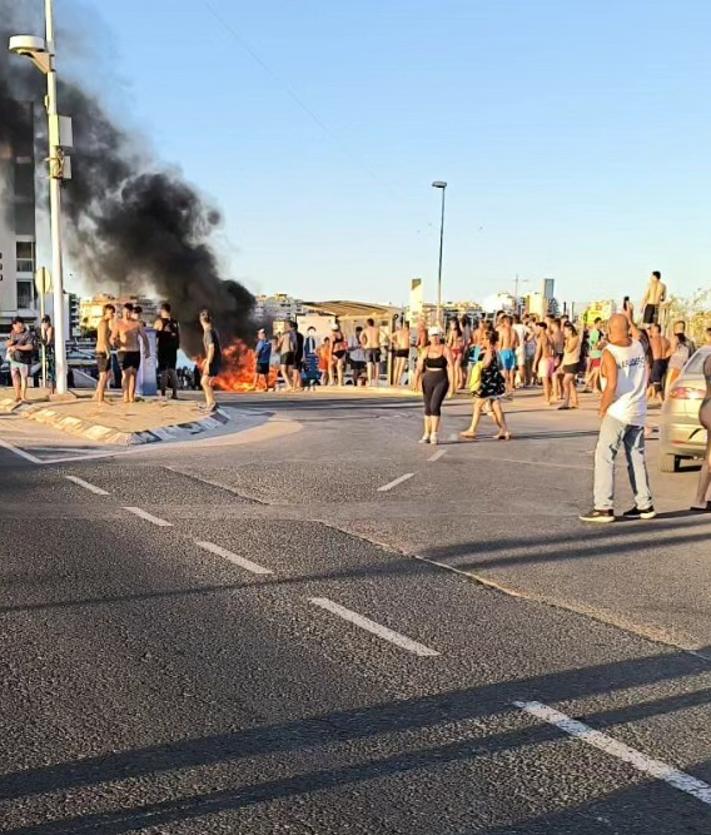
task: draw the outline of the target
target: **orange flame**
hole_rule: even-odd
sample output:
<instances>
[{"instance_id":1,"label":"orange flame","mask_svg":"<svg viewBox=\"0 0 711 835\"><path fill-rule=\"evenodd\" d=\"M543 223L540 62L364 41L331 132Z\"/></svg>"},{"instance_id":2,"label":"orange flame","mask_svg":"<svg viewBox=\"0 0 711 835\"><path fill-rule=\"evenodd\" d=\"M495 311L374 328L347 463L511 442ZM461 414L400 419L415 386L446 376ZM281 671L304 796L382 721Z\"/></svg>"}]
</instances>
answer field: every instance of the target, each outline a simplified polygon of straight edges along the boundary
<instances>
[{"instance_id":1,"label":"orange flame","mask_svg":"<svg viewBox=\"0 0 711 835\"><path fill-rule=\"evenodd\" d=\"M221 391L238 392L245 392L254 391L257 362L256 352L248 347L242 340L236 340L231 344L222 350L222 370L215 380L215 388ZM275 386L277 377L277 370L270 367L268 378L268 384L271 389ZM265 390L261 377L259 390Z\"/></svg>"}]
</instances>

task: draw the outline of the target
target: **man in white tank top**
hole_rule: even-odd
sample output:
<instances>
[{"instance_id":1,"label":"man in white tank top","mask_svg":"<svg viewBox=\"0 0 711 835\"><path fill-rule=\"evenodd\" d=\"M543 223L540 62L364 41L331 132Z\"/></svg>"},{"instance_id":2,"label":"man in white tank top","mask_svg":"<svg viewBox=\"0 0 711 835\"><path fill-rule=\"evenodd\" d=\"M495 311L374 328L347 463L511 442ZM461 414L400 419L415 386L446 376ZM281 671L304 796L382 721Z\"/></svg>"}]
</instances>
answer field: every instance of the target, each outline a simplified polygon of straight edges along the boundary
<instances>
[{"instance_id":1,"label":"man in white tank top","mask_svg":"<svg viewBox=\"0 0 711 835\"><path fill-rule=\"evenodd\" d=\"M628 518L652 519L655 515L645 459L644 425L646 418L647 361L644 348L637 337L639 332L624 314L615 314L610 318L608 342L602 354L601 375L603 394L600 406L601 425L595 454L594 475L594 509L579 518L584 521L605 523L614 521L614 484L615 460L620 447L624 446L631 486L635 496L636 506L623 514Z\"/></svg>"}]
</instances>

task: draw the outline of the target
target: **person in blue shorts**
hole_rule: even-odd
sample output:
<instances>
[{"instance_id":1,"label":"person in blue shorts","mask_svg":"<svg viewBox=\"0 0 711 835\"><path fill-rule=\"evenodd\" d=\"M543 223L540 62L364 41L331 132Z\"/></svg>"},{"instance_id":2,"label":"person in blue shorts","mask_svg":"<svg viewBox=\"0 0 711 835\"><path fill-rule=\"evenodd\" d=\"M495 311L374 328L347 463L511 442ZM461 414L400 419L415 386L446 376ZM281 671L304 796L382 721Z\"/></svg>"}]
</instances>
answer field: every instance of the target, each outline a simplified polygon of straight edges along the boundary
<instances>
[{"instance_id":1,"label":"person in blue shorts","mask_svg":"<svg viewBox=\"0 0 711 835\"><path fill-rule=\"evenodd\" d=\"M513 318L509 315L504 315L501 319L497 330L498 334L499 356L505 382L507 395L512 395L515 384L515 374L517 365L516 350L518 346L518 336L513 327Z\"/></svg>"}]
</instances>

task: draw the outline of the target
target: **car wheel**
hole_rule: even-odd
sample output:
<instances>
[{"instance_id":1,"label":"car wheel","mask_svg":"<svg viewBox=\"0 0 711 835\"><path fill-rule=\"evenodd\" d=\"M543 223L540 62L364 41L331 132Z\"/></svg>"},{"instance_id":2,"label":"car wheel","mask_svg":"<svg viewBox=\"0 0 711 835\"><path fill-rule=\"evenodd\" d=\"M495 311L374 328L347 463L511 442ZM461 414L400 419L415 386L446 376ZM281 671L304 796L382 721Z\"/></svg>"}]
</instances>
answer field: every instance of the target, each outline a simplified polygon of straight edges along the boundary
<instances>
[{"instance_id":1,"label":"car wheel","mask_svg":"<svg viewBox=\"0 0 711 835\"><path fill-rule=\"evenodd\" d=\"M660 453L658 461L658 470L665 473L677 473L679 462L679 457L672 453Z\"/></svg>"}]
</instances>

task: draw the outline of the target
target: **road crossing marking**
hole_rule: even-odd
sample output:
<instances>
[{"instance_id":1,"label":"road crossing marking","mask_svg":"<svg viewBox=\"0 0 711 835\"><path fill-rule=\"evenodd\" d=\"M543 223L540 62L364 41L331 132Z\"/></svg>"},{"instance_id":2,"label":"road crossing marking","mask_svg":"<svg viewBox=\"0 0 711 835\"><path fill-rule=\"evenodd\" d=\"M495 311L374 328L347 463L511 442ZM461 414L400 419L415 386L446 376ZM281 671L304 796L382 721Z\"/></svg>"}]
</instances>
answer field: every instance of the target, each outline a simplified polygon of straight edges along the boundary
<instances>
[{"instance_id":1,"label":"road crossing marking","mask_svg":"<svg viewBox=\"0 0 711 835\"><path fill-rule=\"evenodd\" d=\"M105 496L109 496L108 492L80 478L68 474L65 478L77 485L80 486L96 495Z\"/></svg>"},{"instance_id":2,"label":"road crossing marking","mask_svg":"<svg viewBox=\"0 0 711 835\"><path fill-rule=\"evenodd\" d=\"M42 460L4 440L0 439L0 447L4 448L18 456L34 464L41 464Z\"/></svg>"},{"instance_id":3,"label":"road crossing marking","mask_svg":"<svg viewBox=\"0 0 711 835\"><path fill-rule=\"evenodd\" d=\"M172 527L172 523L155 516L137 507L123 507L123 509L159 527Z\"/></svg>"},{"instance_id":4,"label":"road crossing marking","mask_svg":"<svg viewBox=\"0 0 711 835\"><path fill-rule=\"evenodd\" d=\"M438 652L426 646L350 610L326 598L310 598L309 602L336 615L349 622L385 640L419 656L424 657L439 656Z\"/></svg>"},{"instance_id":5,"label":"road crossing marking","mask_svg":"<svg viewBox=\"0 0 711 835\"><path fill-rule=\"evenodd\" d=\"M640 752L542 703L535 701L515 701L515 706L535 717L555 726L572 737L579 739L600 750L629 764L637 770L665 782L675 788L692 796L706 804L711 805L711 786L700 780L661 761L651 758Z\"/></svg>"},{"instance_id":6,"label":"road crossing marking","mask_svg":"<svg viewBox=\"0 0 711 835\"><path fill-rule=\"evenodd\" d=\"M203 541L196 541L196 545L202 549L227 560L257 575L269 575L274 573L271 570L257 564L243 557L241 557L219 546L209 542Z\"/></svg>"},{"instance_id":7,"label":"road crossing marking","mask_svg":"<svg viewBox=\"0 0 711 835\"><path fill-rule=\"evenodd\" d=\"M441 449L435 453L427 460L430 462L435 462L442 458L446 454L447 450L445 449Z\"/></svg>"},{"instance_id":8,"label":"road crossing marking","mask_svg":"<svg viewBox=\"0 0 711 835\"><path fill-rule=\"evenodd\" d=\"M386 492L390 490L408 480L414 476L414 473L407 473L384 485L378 488L378 492Z\"/></svg>"}]
</instances>

